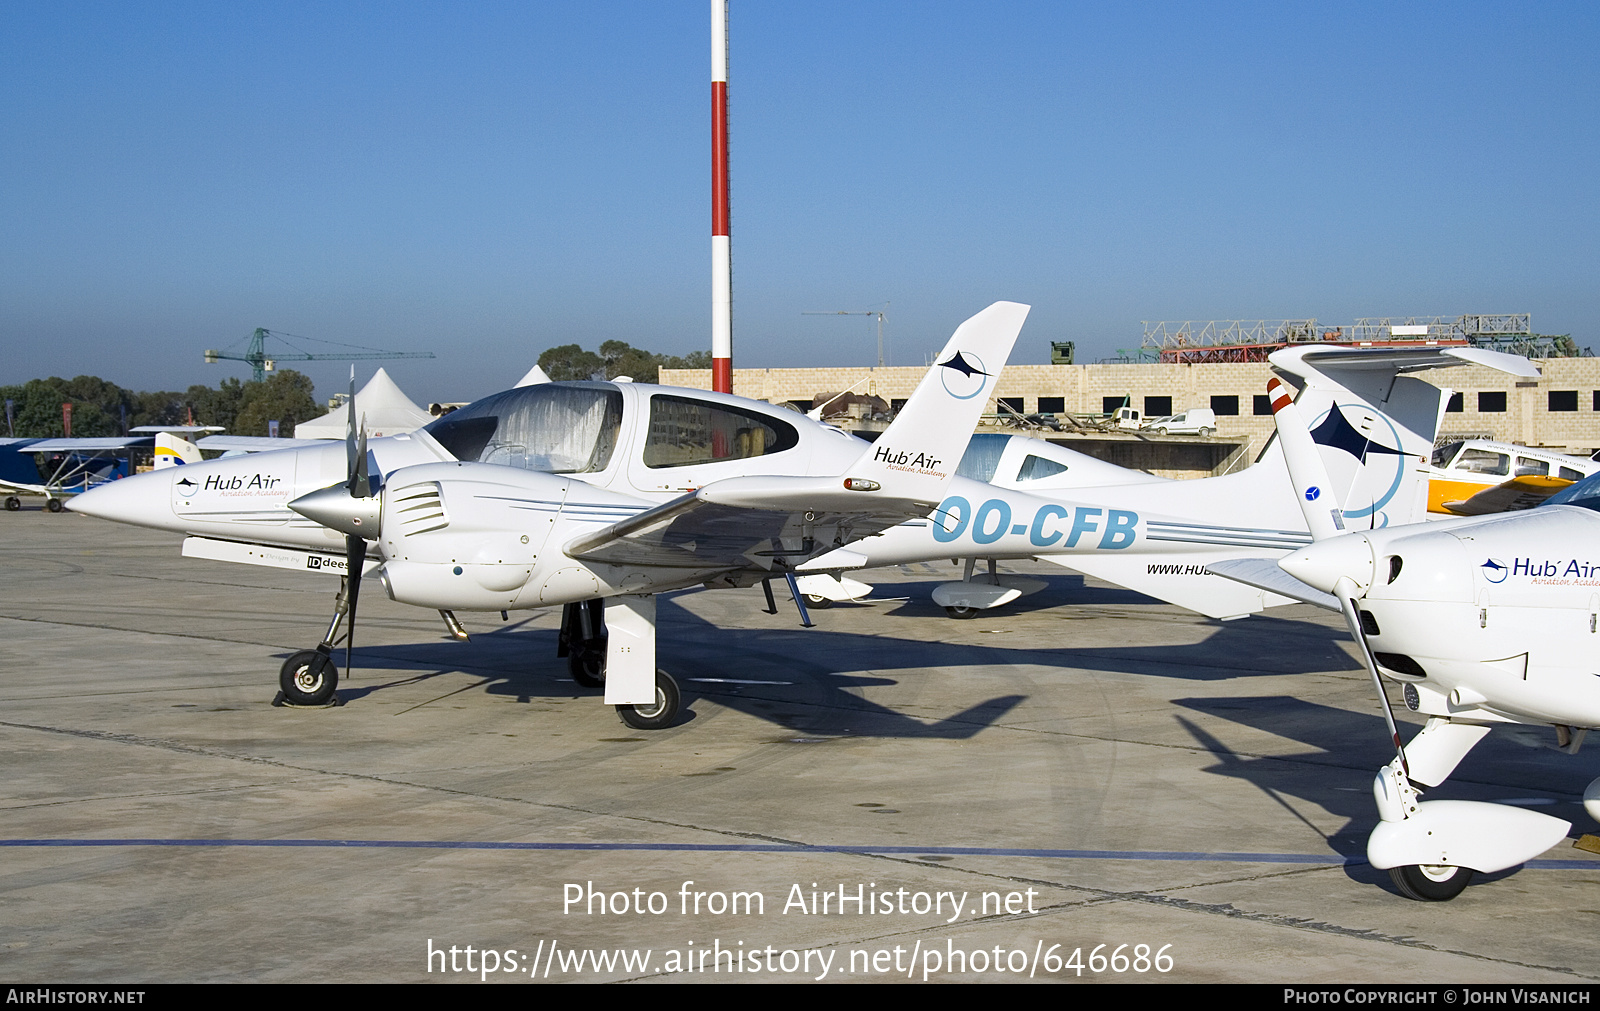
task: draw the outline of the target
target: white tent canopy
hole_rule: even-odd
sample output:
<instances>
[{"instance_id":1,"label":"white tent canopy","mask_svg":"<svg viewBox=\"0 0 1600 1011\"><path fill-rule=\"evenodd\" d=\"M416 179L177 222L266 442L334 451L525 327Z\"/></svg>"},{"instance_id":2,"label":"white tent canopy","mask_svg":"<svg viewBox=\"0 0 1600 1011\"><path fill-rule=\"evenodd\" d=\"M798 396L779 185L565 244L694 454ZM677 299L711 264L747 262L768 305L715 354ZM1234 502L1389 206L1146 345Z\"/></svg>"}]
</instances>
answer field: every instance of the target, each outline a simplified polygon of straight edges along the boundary
<instances>
[{"instance_id":1,"label":"white tent canopy","mask_svg":"<svg viewBox=\"0 0 1600 1011\"><path fill-rule=\"evenodd\" d=\"M383 369L379 368L374 376L356 395L356 410L358 419L364 418L368 438L413 432L434 420L427 410L418 406L406 396ZM294 432L295 439L345 439L347 431L348 408L341 406L322 417L298 424Z\"/></svg>"}]
</instances>

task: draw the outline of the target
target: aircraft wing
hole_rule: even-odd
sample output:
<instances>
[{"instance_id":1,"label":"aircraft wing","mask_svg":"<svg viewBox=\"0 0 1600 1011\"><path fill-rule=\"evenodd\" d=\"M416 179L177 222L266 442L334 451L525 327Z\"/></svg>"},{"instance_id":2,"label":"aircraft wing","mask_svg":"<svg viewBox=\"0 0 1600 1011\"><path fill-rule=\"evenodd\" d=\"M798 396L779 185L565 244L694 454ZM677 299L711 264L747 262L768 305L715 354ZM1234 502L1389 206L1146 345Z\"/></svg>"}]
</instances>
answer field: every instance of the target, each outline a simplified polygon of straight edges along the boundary
<instances>
[{"instance_id":1,"label":"aircraft wing","mask_svg":"<svg viewBox=\"0 0 1600 1011\"><path fill-rule=\"evenodd\" d=\"M150 434L165 433L181 435L190 435L208 432L221 432L225 430L222 426L188 425L147 425L130 428L130 433L146 433Z\"/></svg>"},{"instance_id":2,"label":"aircraft wing","mask_svg":"<svg viewBox=\"0 0 1600 1011\"><path fill-rule=\"evenodd\" d=\"M42 453L74 452L79 453L100 453L140 446L149 446L153 444L153 438L148 436L140 437L64 438L45 439L20 448L21 452L37 454Z\"/></svg>"},{"instance_id":3,"label":"aircraft wing","mask_svg":"<svg viewBox=\"0 0 1600 1011\"><path fill-rule=\"evenodd\" d=\"M196 444L201 450L258 452L326 445L336 440L318 439L314 440L226 435L214 435L199 440Z\"/></svg>"},{"instance_id":4,"label":"aircraft wing","mask_svg":"<svg viewBox=\"0 0 1600 1011\"><path fill-rule=\"evenodd\" d=\"M842 474L825 476L746 475L716 481L690 494L578 538L567 545L567 554L584 561L681 569L785 569L855 539L876 534L907 519L927 516L949 488L973 428L993 396L994 388L1030 307L1010 302L996 302L959 326L892 424Z\"/></svg>"},{"instance_id":5,"label":"aircraft wing","mask_svg":"<svg viewBox=\"0 0 1600 1011\"><path fill-rule=\"evenodd\" d=\"M567 546L567 553L580 560L623 565L691 569L788 568L849 541L881 532L905 520L925 516L931 507L928 503L906 499L886 499L847 490L840 478L741 477L721 481L580 538Z\"/></svg>"},{"instance_id":6,"label":"aircraft wing","mask_svg":"<svg viewBox=\"0 0 1600 1011\"><path fill-rule=\"evenodd\" d=\"M1473 516L1532 508L1574 482L1563 478L1540 475L1523 475L1483 490L1464 500L1443 503L1445 509L1456 515Z\"/></svg>"}]
</instances>

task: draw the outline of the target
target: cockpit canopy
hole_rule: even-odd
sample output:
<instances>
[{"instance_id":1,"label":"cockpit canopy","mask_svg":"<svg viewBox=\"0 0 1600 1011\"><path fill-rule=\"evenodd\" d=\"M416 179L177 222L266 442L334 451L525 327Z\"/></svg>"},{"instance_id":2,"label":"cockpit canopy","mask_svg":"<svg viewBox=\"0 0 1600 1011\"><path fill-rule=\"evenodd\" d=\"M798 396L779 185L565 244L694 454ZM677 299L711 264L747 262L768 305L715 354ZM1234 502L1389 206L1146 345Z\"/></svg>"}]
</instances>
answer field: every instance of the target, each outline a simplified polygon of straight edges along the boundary
<instances>
[{"instance_id":1,"label":"cockpit canopy","mask_svg":"<svg viewBox=\"0 0 1600 1011\"><path fill-rule=\"evenodd\" d=\"M546 473L591 473L605 470L615 450L623 414L623 396L615 386L605 383L543 383L506 391L478 400L427 425L425 430L459 460L506 465Z\"/></svg>"},{"instance_id":2,"label":"cockpit canopy","mask_svg":"<svg viewBox=\"0 0 1600 1011\"><path fill-rule=\"evenodd\" d=\"M610 466L623 426L624 394L615 384L597 382L562 382L521 387L483 398L432 423L424 429L458 460L506 465L539 472L562 474L599 473ZM796 426L767 414L716 401L652 391L649 395L647 427L641 452L643 466L652 469L678 468L765 456L791 449L800 441Z\"/></svg>"}]
</instances>

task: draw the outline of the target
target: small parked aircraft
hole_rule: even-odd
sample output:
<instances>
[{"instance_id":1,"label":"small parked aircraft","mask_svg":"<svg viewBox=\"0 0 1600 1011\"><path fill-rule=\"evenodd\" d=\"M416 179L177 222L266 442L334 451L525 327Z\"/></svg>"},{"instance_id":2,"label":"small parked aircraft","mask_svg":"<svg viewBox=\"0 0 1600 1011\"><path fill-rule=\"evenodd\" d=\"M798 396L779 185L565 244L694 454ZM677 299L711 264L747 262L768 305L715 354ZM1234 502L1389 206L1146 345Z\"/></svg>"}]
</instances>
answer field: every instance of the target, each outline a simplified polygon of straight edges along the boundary
<instances>
[{"instance_id":1,"label":"small parked aircraft","mask_svg":"<svg viewBox=\"0 0 1600 1011\"><path fill-rule=\"evenodd\" d=\"M1600 462L1525 446L1476 439L1448 443L1434 452L1429 477L1428 512L1438 515L1480 515L1531 508L1564 488L1600 470Z\"/></svg>"},{"instance_id":2,"label":"small parked aircraft","mask_svg":"<svg viewBox=\"0 0 1600 1011\"><path fill-rule=\"evenodd\" d=\"M1584 550L1600 541L1600 475L1572 485L1533 510L1504 515L1446 520L1346 533L1344 517L1299 413L1280 389L1273 389L1274 418L1315 543L1278 560L1279 568L1307 586L1303 598L1341 611L1377 689L1397 755L1377 776L1373 788L1381 820L1368 840L1367 858L1377 869L1387 869L1401 893L1419 900L1447 900L1461 893L1475 872L1494 872L1525 862L1559 842L1571 827L1567 821L1524 809L1483 802L1419 800L1424 789L1441 785L1495 724L1552 725L1559 748L1575 754L1589 729L1600 726L1600 692L1595 663L1600 605L1600 561ZM1428 716L1424 729L1402 747L1383 679L1402 683L1407 706ZM1216 571L1263 583L1247 561L1220 565ZM1600 820L1600 778L1586 789L1583 802L1590 815Z\"/></svg>"},{"instance_id":3,"label":"small parked aircraft","mask_svg":"<svg viewBox=\"0 0 1600 1011\"><path fill-rule=\"evenodd\" d=\"M75 499L73 510L109 519L187 533L185 555L318 569L337 557L346 585L321 645L290 657L279 674L283 696L297 705L331 702L338 679L331 652L342 621L353 622L362 574L372 560L391 599L441 610L455 631L454 610L503 611L564 605L562 645L575 678L597 681L603 669L606 698L633 727L670 725L679 708L677 684L655 668L655 593L692 586L754 586L784 577L798 602L804 598L792 580L800 562L933 509L955 479L955 467L1027 316L1028 306L999 301L959 326L895 422L871 445L787 409L728 395L624 383L534 383L485 398L412 433L366 442L351 405L347 442L186 465L126 480Z\"/></svg>"},{"instance_id":4,"label":"small parked aircraft","mask_svg":"<svg viewBox=\"0 0 1600 1011\"><path fill-rule=\"evenodd\" d=\"M141 426L131 430L129 436L33 439L25 438L0 439L0 491L6 494L4 505L9 512L21 509L20 494L44 496L48 512L60 512L66 499L106 482L122 479L133 473L133 455L135 451L155 447L156 466L171 466L171 458L163 464L160 433L188 434L222 430L212 426ZM184 439L168 443L169 450L179 442L190 446Z\"/></svg>"}]
</instances>

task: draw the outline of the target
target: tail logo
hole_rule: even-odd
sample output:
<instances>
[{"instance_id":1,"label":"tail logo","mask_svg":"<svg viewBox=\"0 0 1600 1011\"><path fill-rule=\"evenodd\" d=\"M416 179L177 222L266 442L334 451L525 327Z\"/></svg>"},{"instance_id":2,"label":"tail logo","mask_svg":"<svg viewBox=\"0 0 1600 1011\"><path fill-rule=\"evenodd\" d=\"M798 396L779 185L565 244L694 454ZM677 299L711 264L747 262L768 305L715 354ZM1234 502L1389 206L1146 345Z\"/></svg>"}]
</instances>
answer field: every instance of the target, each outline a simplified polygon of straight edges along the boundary
<instances>
[{"instance_id":1,"label":"tail logo","mask_svg":"<svg viewBox=\"0 0 1600 1011\"><path fill-rule=\"evenodd\" d=\"M1321 492L1319 488L1315 486L1311 486L1305 491L1304 496L1307 501L1314 501L1320 497Z\"/></svg>"},{"instance_id":2,"label":"tail logo","mask_svg":"<svg viewBox=\"0 0 1600 1011\"><path fill-rule=\"evenodd\" d=\"M971 399L984 391L991 376L984 370L982 361L970 353L957 350L948 360L936 364L941 368L940 376L946 391L957 400Z\"/></svg>"}]
</instances>

